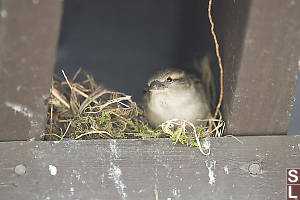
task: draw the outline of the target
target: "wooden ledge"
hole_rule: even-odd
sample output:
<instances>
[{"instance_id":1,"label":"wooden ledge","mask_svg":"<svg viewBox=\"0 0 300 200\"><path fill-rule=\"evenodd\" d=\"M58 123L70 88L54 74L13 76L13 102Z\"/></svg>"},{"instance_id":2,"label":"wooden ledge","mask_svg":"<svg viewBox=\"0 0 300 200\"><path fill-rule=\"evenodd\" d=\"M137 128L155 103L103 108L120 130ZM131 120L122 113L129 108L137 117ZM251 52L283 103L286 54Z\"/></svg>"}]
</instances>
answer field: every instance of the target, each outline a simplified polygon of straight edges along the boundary
<instances>
[{"instance_id":1,"label":"wooden ledge","mask_svg":"<svg viewBox=\"0 0 300 200\"><path fill-rule=\"evenodd\" d=\"M2 199L156 199L157 194L159 199L285 199L285 173L287 167L300 167L300 136L253 136L251 137L239 137L243 144L232 138L213 138L209 139L211 146L211 155L207 157L203 156L197 148L189 148L182 145L173 145L169 139L134 140L106 140L84 141L50 142L39 141L27 142L0 142L0 191ZM26 168L26 173L22 175L22 169L23 164ZM15 168L19 165L17 172L21 175L16 175Z\"/></svg>"}]
</instances>

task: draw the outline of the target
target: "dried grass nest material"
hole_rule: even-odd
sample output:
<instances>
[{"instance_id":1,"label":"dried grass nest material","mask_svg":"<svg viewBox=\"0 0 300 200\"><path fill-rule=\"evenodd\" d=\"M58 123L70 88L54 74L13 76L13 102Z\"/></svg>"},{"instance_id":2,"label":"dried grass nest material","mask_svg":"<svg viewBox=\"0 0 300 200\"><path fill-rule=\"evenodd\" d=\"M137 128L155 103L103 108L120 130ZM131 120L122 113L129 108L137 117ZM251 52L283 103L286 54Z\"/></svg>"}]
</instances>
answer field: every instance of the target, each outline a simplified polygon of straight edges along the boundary
<instances>
[{"instance_id":1,"label":"dried grass nest material","mask_svg":"<svg viewBox=\"0 0 300 200\"><path fill-rule=\"evenodd\" d=\"M80 68L70 80L62 70L64 80L54 75L48 103L49 107L47 117L45 140L80 140L112 138L115 139L140 138L169 137L176 143L178 142L191 146L198 146L203 154L209 153L205 147L200 141L201 138L216 136L221 136L224 130L224 123L222 119L214 120L210 119L206 120L200 120L202 124L207 124L207 126L199 125L197 126L188 121L179 119L173 119L163 123L159 129L153 130L148 124L143 114L143 109L136 104L136 102L132 101L131 97L123 93L109 90L100 85L96 84L92 76L84 72ZM83 81L77 81L78 78Z\"/></svg>"}]
</instances>

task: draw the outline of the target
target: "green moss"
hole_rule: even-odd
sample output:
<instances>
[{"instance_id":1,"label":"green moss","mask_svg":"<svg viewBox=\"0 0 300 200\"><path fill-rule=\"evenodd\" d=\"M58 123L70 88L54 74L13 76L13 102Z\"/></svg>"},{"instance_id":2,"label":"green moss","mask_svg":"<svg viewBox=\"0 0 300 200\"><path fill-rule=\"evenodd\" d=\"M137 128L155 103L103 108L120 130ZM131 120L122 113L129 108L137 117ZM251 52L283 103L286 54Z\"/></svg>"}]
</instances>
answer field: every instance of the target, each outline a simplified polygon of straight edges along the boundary
<instances>
[{"instance_id":1,"label":"green moss","mask_svg":"<svg viewBox=\"0 0 300 200\"><path fill-rule=\"evenodd\" d=\"M173 130L169 128L169 134L174 144L178 142L179 142L182 144L184 144L190 147L197 147L198 145L195 137L195 133L192 130L188 131L187 130L183 131L182 128L183 127L178 127L175 131L173 127ZM203 135L209 136L209 134L208 127L204 127L199 125L195 127L197 132L196 132L199 138L201 138L205 136Z\"/></svg>"}]
</instances>

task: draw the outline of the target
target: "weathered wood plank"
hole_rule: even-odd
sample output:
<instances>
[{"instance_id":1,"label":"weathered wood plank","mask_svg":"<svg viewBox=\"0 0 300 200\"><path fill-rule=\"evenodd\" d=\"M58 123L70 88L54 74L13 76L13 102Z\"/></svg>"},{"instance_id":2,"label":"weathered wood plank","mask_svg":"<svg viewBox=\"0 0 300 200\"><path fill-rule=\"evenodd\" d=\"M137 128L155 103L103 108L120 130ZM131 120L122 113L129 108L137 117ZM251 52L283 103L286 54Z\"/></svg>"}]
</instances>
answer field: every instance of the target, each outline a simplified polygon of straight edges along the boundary
<instances>
[{"instance_id":1,"label":"weathered wood plank","mask_svg":"<svg viewBox=\"0 0 300 200\"><path fill-rule=\"evenodd\" d=\"M218 32L224 60L224 103L223 108L224 112L224 116L227 122L227 133L238 135L256 135L279 134L286 134L287 130L297 77L300 57L298 53L300 50L300 33L299 29L300 23L300 4L296 1L268 0L263 1L259 0L252 0L250 1L219 1L215 3L217 8L216 14L220 16L216 24L216 28Z\"/></svg>"},{"instance_id":2,"label":"weathered wood plank","mask_svg":"<svg viewBox=\"0 0 300 200\"><path fill-rule=\"evenodd\" d=\"M172 145L168 139L137 140L108 140L86 141L52 142L0 142L0 194L3 199L131 199L155 199L155 188L157 188L158 199L248 199L256 200L267 199L285 199L285 167L300 167L300 136L262 136L260 137L239 137L244 144L238 142L232 138L214 138L210 139L212 154L206 158L195 148L190 148L180 145ZM18 175L14 174L14 168L22 163L28 169L24 175ZM253 168L252 173L256 174L255 169L258 164L261 168L256 176L249 173L249 167ZM57 169L56 175L54 169Z\"/></svg>"},{"instance_id":3,"label":"weathered wood plank","mask_svg":"<svg viewBox=\"0 0 300 200\"><path fill-rule=\"evenodd\" d=\"M56 44L58 39L60 19L62 10L62 0L38 1L40 0L0 0L0 67L0 89L1 93L0 98L0 141L15 140L24 140L34 138L39 139L44 129L47 106L43 103L49 92L49 87L56 56Z\"/></svg>"}]
</instances>

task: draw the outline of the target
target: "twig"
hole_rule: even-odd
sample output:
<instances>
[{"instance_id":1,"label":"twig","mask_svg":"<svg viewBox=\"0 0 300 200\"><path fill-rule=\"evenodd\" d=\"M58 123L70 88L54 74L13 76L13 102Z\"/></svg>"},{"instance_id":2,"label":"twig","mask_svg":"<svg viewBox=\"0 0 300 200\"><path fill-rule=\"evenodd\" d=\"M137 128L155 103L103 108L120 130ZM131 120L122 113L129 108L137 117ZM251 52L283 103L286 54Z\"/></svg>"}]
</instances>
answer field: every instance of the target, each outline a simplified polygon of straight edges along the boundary
<instances>
[{"instance_id":1,"label":"twig","mask_svg":"<svg viewBox=\"0 0 300 200\"><path fill-rule=\"evenodd\" d=\"M53 86L51 89L52 91L52 96L53 96L64 105L69 109L70 109L70 105L61 97L58 90ZM53 105L52 103L51 105Z\"/></svg>"},{"instance_id":2,"label":"twig","mask_svg":"<svg viewBox=\"0 0 300 200\"><path fill-rule=\"evenodd\" d=\"M49 133L51 134L52 133L53 125L53 104L51 101L50 114L50 128ZM54 85L53 87L53 77L52 79L50 93L50 99L53 99L53 93L52 93Z\"/></svg>"},{"instance_id":3,"label":"twig","mask_svg":"<svg viewBox=\"0 0 300 200\"><path fill-rule=\"evenodd\" d=\"M79 113L83 113L81 112L92 102L96 102L95 100L101 96L108 93L112 93L111 92L105 89L101 88L100 88L96 90L85 99L82 103L79 109Z\"/></svg>"},{"instance_id":4,"label":"twig","mask_svg":"<svg viewBox=\"0 0 300 200\"><path fill-rule=\"evenodd\" d=\"M89 96L75 87L72 86L69 81L63 69L62 72L65 79L71 90L75 91L76 92L82 96L86 98L89 98ZM94 101L93 102L97 104L99 102Z\"/></svg>"},{"instance_id":5,"label":"twig","mask_svg":"<svg viewBox=\"0 0 300 200\"><path fill-rule=\"evenodd\" d=\"M186 132L186 125L189 125L192 129L193 134L195 138L197 145L200 151L203 155L208 156L210 153L210 148L207 149L202 147L199 136L198 137L197 131L195 125L191 122L186 120L180 119L172 119L165 122L161 125L163 132L172 135L172 130L171 132L170 127L174 127L175 125L180 126L176 129L179 130L176 136L176 139L174 143L175 144L177 143L182 132Z\"/></svg>"},{"instance_id":6,"label":"twig","mask_svg":"<svg viewBox=\"0 0 300 200\"><path fill-rule=\"evenodd\" d=\"M193 129L193 131L197 144L200 151L203 155L208 156L210 153L210 148L206 149L204 149L208 151L206 152L203 151L205 150L203 149L198 136L196 129L193 123L189 122L188 123Z\"/></svg>"},{"instance_id":7,"label":"twig","mask_svg":"<svg viewBox=\"0 0 300 200\"><path fill-rule=\"evenodd\" d=\"M73 83L81 71L82 69L81 65L78 70L76 72L72 79L72 81Z\"/></svg>"},{"instance_id":8,"label":"twig","mask_svg":"<svg viewBox=\"0 0 300 200\"><path fill-rule=\"evenodd\" d=\"M84 136L87 135L96 133L101 134L106 134L110 136L110 134L108 132L104 131L91 131L80 135L76 137L75 136L75 140L79 139Z\"/></svg>"},{"instance_id":9,"label":"twig","mask_svg":"<svg viewBox=\"0 0 300 200\"><path fill-rule=\"evenodd\" d=\"M116 103L126 100L131 100L131 96L124 96L126 97L121 97L110 100L103 104L98 106L94 106L93 108L97 108L100 110L96 111L92 112L94 111L85 112L88 113L96 113L100 112L106 107L109 105L114 104L112 103Z\"/></svg>"},{"instance_id":10,"label":"twig","mask_svg":"<svg viewBox=\"0 0 300 200\"><path fill-rule=\"evenodd\" d=\"M55 136L61 139L62 137L56 134L43 134L46 136Z\"/></svg>"},{"instance_id":11,"label":"twig","mask_svg":"<svg viewBox=\"0 0 300 200\"><path fill-rule=\"evenodd\" d=\"M220 70L220 95L219 99L214 116L214 118L216 118L218 114L222 103L223 95L223 68L221 59L219 50L219 46L216 35L214 31L214 22L213 22L211 14L212 0L209 0L208 13L209 21L211 25L211 33L214 39L216 53L218 60L218 62Z\"/></svg>"},{"instance_id":12,"label":"twig","mask_svg":"<svg viewBox=\"0 0 300 200\"><path fill-rule=\"evenodd\" d=\"M232 135L227 135L223 137L232 137L238 141L239 143L243 144L245 143L236 137Z\"/></svg>"},{"instance_id":13,"label":"twig","mask_svg":"<svg viewBox=\"0 0 300 200\"><path fill-rule=\"evenodd\" d=\"M70 83L63 69L62 71L63 75L66 81L70 88L71 90L73 88Z\"/></svg>"},{"instance_id":14,"label":"twig","mask_svg":"<svg viewBox=\"0 0 300 200\"><path fill-rule=\"evenodd\" d=\"M156 200L160 199L158 198L159 196L158 195L157 184L155 184L154 192L155 194L155 200Z\"/></svg>"},{"instance_id":15,"label":"twig","mask_svg":"<svg viewBox=\"0 0 300 200\"><path fill-rule=\"evenodd\" d=\"M63 140L63 138L64 138L66 134L69 129L70 125L71 125L72 121L70 121L67 127L67 128L64 133L61 137L61 140Z\"/></svg>"}]
</instances>

